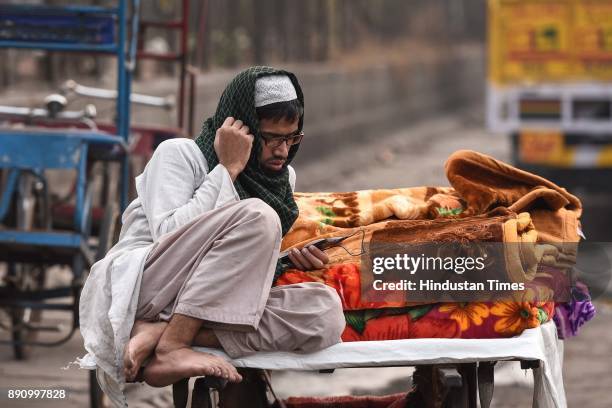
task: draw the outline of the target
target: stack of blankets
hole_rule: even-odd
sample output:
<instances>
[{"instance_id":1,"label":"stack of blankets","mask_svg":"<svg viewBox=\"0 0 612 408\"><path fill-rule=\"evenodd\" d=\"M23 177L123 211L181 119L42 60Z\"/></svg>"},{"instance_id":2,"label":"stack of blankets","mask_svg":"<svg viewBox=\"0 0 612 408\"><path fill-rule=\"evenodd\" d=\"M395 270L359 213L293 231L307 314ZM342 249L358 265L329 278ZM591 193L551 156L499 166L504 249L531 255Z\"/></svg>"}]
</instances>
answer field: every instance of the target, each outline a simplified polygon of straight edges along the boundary
<instances>
[{"instance_id":1,"label":"stack of blankets","mask_svg":"<svg viewBox=\"0 0 612 408\"><path fill-rule=\"evenodd\" d=\"M494 338L517 336L525 329L536 327L552 319L556 307L553 294L541 294L513 300L452 303L411 302L409 298L373 301L363 296L361 280L369 274L361 274L361 251L370 242L495 242L520 244L509 248L521 248L521 243L533 244L531 252L507 249L506 272L512 281L552 280L559 270L575 262L577 244L580 238L581 203L578 198L546 179L518 169L478 152L463 150L451 154L444 167L451 187L420 187L335 193L294 193L300 212L299 218L284 238L281 249L300 248L319 238L351 236L340 245L326 250L331 262L323 269L311 271L288 269L276 280L276 286L302 282L322 282L334 288L342 300L347 325L342 337L344 341L384 340L418 338Z\"/></svg>"}]
</instances>

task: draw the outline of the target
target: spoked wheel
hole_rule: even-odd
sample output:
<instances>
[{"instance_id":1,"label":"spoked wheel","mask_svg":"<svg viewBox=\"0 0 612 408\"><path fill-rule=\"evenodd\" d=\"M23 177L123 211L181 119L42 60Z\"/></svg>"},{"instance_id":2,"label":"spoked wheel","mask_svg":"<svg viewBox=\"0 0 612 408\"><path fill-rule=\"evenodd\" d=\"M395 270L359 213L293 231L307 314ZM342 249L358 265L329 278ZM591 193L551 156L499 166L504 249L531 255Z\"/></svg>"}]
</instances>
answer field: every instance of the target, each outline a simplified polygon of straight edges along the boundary
<instances>
[{"instance_id":1,"label":"spoked wheel","mask_svg":"<svg viewBox=\"0 0 612 408\"><path fill-rule=\"evenodd\" d=\"M36 228L43 229L47 228L49 220L48 203L46 196L46 187L30 174L22 174L20 179L16 203L16 222L18 229L26 231ZM27 344L36 340L37 334L36 326L41 320L43 310L29 307L12 307L9 311L11 323L11 330L15 359L24 360L28 358L32 347ZM30 292L42 290L45 283L46 269L45 265L21 263L9 265L7 281L8 287L12 288L17 292Z\"/></svg>"}]
</instances>

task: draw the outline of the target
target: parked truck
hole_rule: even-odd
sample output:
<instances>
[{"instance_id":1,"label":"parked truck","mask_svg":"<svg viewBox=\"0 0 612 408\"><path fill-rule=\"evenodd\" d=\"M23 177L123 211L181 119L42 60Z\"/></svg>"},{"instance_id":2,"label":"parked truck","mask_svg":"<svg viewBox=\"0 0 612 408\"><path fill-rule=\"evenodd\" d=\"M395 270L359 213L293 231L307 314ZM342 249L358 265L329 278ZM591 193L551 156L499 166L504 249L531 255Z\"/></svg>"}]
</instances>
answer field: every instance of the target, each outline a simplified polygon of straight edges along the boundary
<instances>
[{"instance_id":1,"label":"parked truck","mask_svg":"<svg viewBox=\"0 0 612 408\"><path fill-rule=\"evenodd\" d=\"M597 193L612 191L612 0L488 0L488 59L487 120L489 129L498 134L508 135L511 139L513 160L518 167L541 174L568 188Z\"/></svg>"}]
</instances>

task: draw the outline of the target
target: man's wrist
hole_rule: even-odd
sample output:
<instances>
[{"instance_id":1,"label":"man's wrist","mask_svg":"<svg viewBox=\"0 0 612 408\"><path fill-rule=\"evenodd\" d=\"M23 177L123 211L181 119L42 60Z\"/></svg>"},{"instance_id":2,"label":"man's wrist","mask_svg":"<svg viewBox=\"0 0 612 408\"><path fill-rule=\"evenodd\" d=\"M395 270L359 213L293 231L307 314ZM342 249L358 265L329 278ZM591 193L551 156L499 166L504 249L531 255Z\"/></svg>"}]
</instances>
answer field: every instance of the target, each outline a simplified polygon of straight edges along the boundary
<instances>
[{"instance_id":1,"label":"man's wrist","mask_svg":"<svg viewBox=\"0 0 612 408\"><path fill-rule=\"evenodd\" d=\"M241 170L236 169L235 167L222 164L225 167L229 174L233 182L234 181L235 181L238 175L240 174Z\"/></svg>"}]
</instances>

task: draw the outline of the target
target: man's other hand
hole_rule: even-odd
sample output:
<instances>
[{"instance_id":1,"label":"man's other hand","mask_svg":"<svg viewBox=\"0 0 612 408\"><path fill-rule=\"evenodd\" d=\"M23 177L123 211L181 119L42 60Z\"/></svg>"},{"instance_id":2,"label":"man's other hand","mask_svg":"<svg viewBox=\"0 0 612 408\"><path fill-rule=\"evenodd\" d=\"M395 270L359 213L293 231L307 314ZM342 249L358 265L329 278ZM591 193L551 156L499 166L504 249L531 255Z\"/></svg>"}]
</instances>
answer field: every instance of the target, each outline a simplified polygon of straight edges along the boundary
<instances>
[{"instance_id":1,"label":"man's other hand","mask_svg":"<svg viewBox=\"0 0 612 408\"><path fill-rule=\"evenodd\" d=\"M232 117L228 117L223 124L217 131L215 136L214 147L216 153L219 159L219 163L223 165L229 172L233 181L242 172L248 162L253 142L254 136L249 132L249 128L243 124L242 120L237 120Z\"/></svg>"},{"instance_id":2,"label":"man's other hand","mask_svg":"<svg viewBox=\"0 0 612 408\"><path fill-rule=\"evenodd\" d=\"M324 268L329 261L327 254L313 245L309 245L299 250L295 248L290 251L288 255L289 258L296 268L304 271Z\"/></svg>"}]
</instances>

